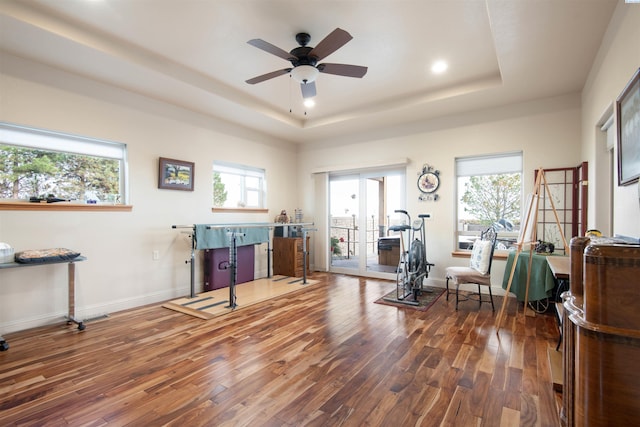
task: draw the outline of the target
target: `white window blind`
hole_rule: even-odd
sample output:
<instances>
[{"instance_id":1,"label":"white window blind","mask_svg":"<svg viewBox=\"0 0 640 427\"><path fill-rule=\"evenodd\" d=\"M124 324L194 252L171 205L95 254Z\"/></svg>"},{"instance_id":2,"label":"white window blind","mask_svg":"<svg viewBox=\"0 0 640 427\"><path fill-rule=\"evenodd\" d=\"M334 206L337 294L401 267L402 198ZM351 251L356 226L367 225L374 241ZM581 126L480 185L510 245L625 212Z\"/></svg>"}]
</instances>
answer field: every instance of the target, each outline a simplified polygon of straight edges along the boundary
<instances>
[{"instance_id":1,"label":"white window blind","mask_svg":"<svg viewBox=\"0 0 640 427\"><path fill-rule=\"evenodd\" d=\"M464 157L456 159L456 170L457 176L470 176L489 175L521 172L522 168L522 152L509 153L476 157Z\"/></svg>"},{"instance_id":2,"label":"white window blind","mask_svg":"<svg viewBox=\"0 0 640 427\"><path fill-rule=\"evenodd\" d=\"M1 122L0 123L0 142L8 145L12 145L35 149L84 155L121 160L125 160L126 144L79 136L32 128Z\"/></svg>"}]
</instances>

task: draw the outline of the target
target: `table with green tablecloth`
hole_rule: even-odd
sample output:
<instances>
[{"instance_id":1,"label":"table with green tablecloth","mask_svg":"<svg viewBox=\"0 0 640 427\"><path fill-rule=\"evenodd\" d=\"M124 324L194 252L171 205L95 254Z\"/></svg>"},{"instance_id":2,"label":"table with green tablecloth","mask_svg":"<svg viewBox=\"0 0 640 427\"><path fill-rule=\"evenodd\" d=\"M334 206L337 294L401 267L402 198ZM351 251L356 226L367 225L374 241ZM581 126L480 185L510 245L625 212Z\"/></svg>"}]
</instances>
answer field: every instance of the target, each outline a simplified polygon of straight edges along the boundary
<instances>
[{"instance_id":1,"label":"table with green tablecloth","mask_svg":"<svg viewBox=\"0 0 640 427\"><path fill-rule=\"evenodd\" d=\"M553 296L553 290L555 286L554 276L547 262L547 257L552 255L542 255L533 253L529 290L529 301L536 301ZM524 301L525 299L529 257L529 251L523 251L519 254L516 266L510 290L510 292L516 295L518 301ZM516 251L513 251L509 253L505 269L502 286L503 290L507 288Z\"/></svg>"}]
</instances>

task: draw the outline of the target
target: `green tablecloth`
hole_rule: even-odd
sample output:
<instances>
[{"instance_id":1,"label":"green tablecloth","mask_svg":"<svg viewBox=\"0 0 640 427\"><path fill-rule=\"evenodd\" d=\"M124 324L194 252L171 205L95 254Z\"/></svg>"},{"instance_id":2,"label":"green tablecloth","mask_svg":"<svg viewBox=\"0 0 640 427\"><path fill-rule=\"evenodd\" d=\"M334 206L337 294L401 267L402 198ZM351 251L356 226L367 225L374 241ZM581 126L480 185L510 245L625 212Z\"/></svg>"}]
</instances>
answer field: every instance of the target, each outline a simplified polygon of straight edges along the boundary
<instances>
[{"instance_id":1,"label":"green tablecloth","mask_svg":"<svg viewBox=\"0 0 640 427\"><path fill-rule=\"evenodd\" d=\"M554 276L547 262L547 257L552 255L541 255L533 253L532 268L530 279L529 294L529 301L535 301L543 299L547 297L552 297L555 284ZM525 299L527 276L527 271L529 260L529 251L522 251L518 257L518 260L511 285L510 292L517 296L518 301L524 301ZM509 253L505 269L502 286L503 290L507 288L510 275L516 250Z\"/></svg>"}]
</instances>

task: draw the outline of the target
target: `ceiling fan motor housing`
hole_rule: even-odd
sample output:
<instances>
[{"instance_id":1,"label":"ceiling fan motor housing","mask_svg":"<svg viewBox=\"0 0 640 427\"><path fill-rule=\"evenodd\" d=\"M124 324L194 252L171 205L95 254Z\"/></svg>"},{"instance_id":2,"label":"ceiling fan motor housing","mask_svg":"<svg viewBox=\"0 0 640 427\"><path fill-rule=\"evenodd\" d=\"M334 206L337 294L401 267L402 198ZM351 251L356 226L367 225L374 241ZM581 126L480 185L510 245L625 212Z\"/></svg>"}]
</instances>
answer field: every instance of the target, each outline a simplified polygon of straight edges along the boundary
<instances>
[{"instance_id":1,"label":"ceiling fan motor housing","mask_svg":"<svg viewBox=\"0 0 640 427\"><path fill-rule=\"evenodd\" d=\"M292 49L290 53L298 59L291 59L290 61L294 67L301 65L308 65L315 66L317 63L317 58L307 55L314 49L310 47L303 46Z\"/></svg>"}]
</instances>

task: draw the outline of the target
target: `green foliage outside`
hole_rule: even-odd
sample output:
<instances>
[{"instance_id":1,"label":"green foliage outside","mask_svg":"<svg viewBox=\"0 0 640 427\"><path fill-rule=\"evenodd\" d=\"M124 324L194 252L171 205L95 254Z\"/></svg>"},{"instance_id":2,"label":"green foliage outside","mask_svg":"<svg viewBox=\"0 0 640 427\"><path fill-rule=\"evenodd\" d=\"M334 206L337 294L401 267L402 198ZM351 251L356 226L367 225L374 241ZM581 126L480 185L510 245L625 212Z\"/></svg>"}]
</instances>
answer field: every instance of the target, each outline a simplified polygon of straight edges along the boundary
<instances>
[{"instance_id":1,"label":"green foliage outside","mask_svg":"<svg viewBox=\"0 0 640 427\"><path fill-rule=\"evenodd\" d=\"M221 179L220 173L214 171L213 176L213 197L214 207L223 207L227 199L227 192L224 184Z\"/></svg>"},{"instance_id":2,"label":"green foliage outside","mask_svg":"<svg viewBox=\"0 0 640 427\"><path fill-rule=\"evenodd\" d=\"M341 247L340 249L339 243L342 240L336 237L331 237L331 251L334 257L335 256L341 256L342 254Z\"/></svg>"},{"instance_id":3,"label":"green foliage outside","mask_svg":"<svg viewBox=\"0 0 640 427\"><path fill-rule=\"evenodd\" d=\"M506 219L514 222L519 222L520 214L520 198L521 179L520 174L501 174L497 175L473 176L465 186L465 190L462 199L464 205L464 211L470 214L483 225L490 225L502 219Z\"/></svg>"},{"instance_id":4,"label":"green foliage outside","mask_svg":"<svg viewBox=\"0 0 640 427\"><path fill-rule=\"evenodd\" d=\"M101 201L107 200L110 195L120 194L120 164L118 160L101 158L83 155L49 152L42 150L29 149L0 144L0 198L25 199L32 197L45 197L51 195L59 198L82 201L89 195Z\"/></svg>"}]
</instances>

